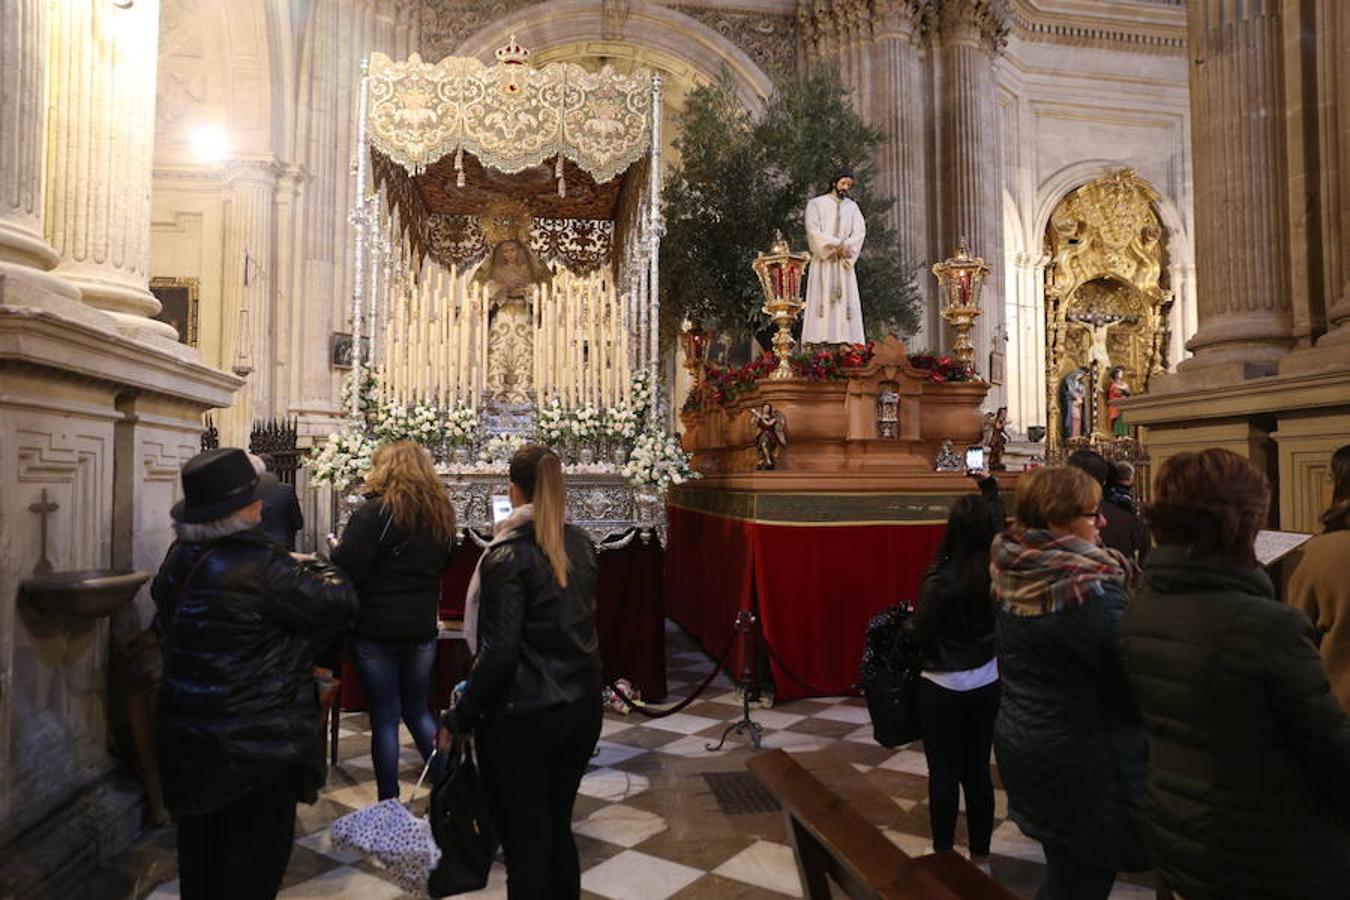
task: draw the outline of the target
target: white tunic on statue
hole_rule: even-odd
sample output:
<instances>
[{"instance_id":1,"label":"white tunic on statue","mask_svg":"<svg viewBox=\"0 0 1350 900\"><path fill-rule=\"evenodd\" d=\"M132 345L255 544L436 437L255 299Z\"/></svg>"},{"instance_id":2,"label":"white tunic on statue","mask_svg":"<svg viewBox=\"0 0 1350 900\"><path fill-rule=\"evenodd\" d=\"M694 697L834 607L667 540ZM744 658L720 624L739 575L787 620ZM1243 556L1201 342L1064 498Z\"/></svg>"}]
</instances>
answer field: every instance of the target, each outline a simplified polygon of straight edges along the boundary
<instances>
[{"instance_id":1,"label":"white tunic on statue","mask_svg":"<svg viewBox=\"0 0 1350 900\"><path fill-rule=\"evenodd\" d=\"M854 264L858 258L866 235L864 219L858 206L852 199L840 199L831 193L812 198L806 207L805 224L812 258L809 265L802 335L802 344L823 343L861 343L865 341L857 279ZM841 243L852 251L851 259L826 259L826 247Z\"/></svg>"}]
</instances>

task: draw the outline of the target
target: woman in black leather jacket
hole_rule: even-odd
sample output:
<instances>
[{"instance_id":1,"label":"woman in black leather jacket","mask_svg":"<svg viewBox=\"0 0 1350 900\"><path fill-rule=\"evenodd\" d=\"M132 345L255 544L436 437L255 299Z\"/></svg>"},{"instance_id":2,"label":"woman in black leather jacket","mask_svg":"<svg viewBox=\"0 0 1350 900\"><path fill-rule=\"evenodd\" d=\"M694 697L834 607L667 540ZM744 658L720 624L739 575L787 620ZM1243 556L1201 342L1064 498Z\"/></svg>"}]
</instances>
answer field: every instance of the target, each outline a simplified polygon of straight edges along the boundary
<instances>
[{"instance_id":1,"label":"woman in black leather jacket","mask_svg":"<svg viewBox=\"0 0 1350 900\"><path fill-rule=\"evenodd\" d=\"M369 499L353 513L332 558L356 583L362 606L353 632L352 651L369 706L372 753L379 799L398 798L399 722L402 718L424 759L432 752L437 724L431 710L431 689L439 629L438 618L441 576L449 564L456 527L454 511L446 491L435 472L428 452L415 442L403 441L383 446L376 452L368 481Z\"/></svg>"},{"instance_id":2,"label":"woman in black leather jacket","mask_svg":"<svg viewBox=\"0 0 1350 900\"><path fill-rule=\"evenodd\" d=\"M935 851L953 850L960 790L965 792L970 855L987 873L994 814L994 793L989 764L1000 687L994 648L994 608L990 592L989 549L996 530L988 502L981 496L969 495L959 498L951 510L943 540L922 585L919 604L909 624L915 644L923 650L923 667L917 693L928 776L930 823Z\"/></svg>"},{"instance_id":3,"label":"woman in black leather jacket","mask_svg":"<svg viewBox=\"0 0 1350 900\"><path fill-rule=\"evenodd\" d=\"M516 453L510 462L511 515L499 524L470 586L466 606L466 636L477 657L461 697L446 714L439 744L446 748L453 734L476 733L479 763L506 858L509 898L578 898L580 891L579 859L570 827L575 796L601 728L601 669L594 616L597 569L595 550L584 532L564 523L564 492L560 460L550 449L529 445Z\"/></svg>"}]
</instances>

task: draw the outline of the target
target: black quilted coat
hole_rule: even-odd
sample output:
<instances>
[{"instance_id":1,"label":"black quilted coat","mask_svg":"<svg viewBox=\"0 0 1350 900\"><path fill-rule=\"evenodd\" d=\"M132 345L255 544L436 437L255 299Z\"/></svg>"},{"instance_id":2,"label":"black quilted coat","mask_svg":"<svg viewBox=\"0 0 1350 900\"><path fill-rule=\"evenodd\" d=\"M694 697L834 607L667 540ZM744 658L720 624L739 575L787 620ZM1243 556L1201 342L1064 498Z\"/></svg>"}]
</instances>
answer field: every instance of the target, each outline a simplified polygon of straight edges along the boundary
<instances>
[{"instance_id":1,"label":"black quilted coat","mask_svg":"<svg viewBox=\"0 0 1350 900\"><path fill-rule=\"evenodd\" d=\"M205 543L174 542L151 588L163 643L163 670L158 697L161 771L168 808L176 814L206 814L218 809L293 767L302 771L302 797L311 802L325 775L316 687L312 666L315 647L352 623L357 611L357 597L348 579L324 561L297 562L257 527ZM183 588L183 582L206 550L211 552Z\"/></svg>"},{"instance_id":2,"label":"black quilted coat","mask_svg":"<svg viewBox=\"0 0 1350 900\"><path fill-rule=\"evenodd\" d=\"M1181 547L1163 546L1148 556L1143 585L1125 617L1120 641L1126 669L1143 712L1151 753L1145 805L1146 833L1158 869L1171 888L1189 900L1255 898L1344 898L1350 895L1350 723L1334 698L1313 640L1313 629L1303 613L1280 603L1264 571L1189 558Z\"/></svg>"},{"instance_id":3,"label":"black quilted coat","mask_svg":"<svg viewBox=\"0 0 1350 900\"><path fill-rule=\"evenodd\" d=\"M1141 834L1141 805L1146 764L1146 742L1115 648L1116 629L1126 601L1118 586L1104 581L1084 605L1038 616L1016 616L1001 610L997 616L995 636L1003 690L995 730L995 753L1001 778L1008 793L1010 816L1027 835L1091 865L1120 872L1148 867Z\"/></svg>"}]
</instances>

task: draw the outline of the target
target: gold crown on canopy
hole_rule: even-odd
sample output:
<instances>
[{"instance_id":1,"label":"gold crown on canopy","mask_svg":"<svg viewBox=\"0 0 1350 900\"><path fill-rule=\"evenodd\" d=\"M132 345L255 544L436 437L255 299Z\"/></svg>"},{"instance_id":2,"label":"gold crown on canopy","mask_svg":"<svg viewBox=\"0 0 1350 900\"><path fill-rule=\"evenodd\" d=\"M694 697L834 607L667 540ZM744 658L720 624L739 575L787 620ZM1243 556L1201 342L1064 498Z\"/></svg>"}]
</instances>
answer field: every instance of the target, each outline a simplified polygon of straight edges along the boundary
<instances>
[{"instance_id":1,"label":"gold crown on canopy","mask_svg":"<svg viewBox=\"0 0 1350 900\"><path fill-rule=\"evenodd\" d=\"M507 44L495 51L495 56L499 63L514 65L523 65L527 62L530 55L529 50L518 44L516 37L512 33Z\"/></svg>"}]
</instances>

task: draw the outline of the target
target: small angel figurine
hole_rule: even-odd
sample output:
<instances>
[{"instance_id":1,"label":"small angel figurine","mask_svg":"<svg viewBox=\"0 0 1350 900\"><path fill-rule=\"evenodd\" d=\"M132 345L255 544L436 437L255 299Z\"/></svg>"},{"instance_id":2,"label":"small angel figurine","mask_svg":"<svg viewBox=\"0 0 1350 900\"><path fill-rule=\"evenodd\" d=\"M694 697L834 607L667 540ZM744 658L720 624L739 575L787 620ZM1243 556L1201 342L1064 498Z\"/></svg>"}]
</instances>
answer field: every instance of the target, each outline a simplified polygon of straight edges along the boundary
<instances>
[{"instance_id":1,"label":"small angel figurine","mask_svg":"<svg viewBox=\"0 0 1350 900\"><path fill-rule=\"evenodd\" d=\"M986 441L986 455L987 467L990 472L1005 471L1006 467L1002 461L1008 440L1007 427L1007 407L1000 407L997 414L992 414L993 418Z\"/></svg>"},{"instance_id":2,"label":"small angel figurine","mask_svg":"<svg viewBox=\"0 0 1350 900\"><path fill-rule=\"evenodd\" d=\"M787 445L786 430L786 417L783 413L776 411L768 402L759 409L750 408L749 412L755 419L759 432L756 438L756 447L761 458L756 468L760 470L773 471L776 467L776 458L780 449Z\"/></svg>"}]
</instances>

